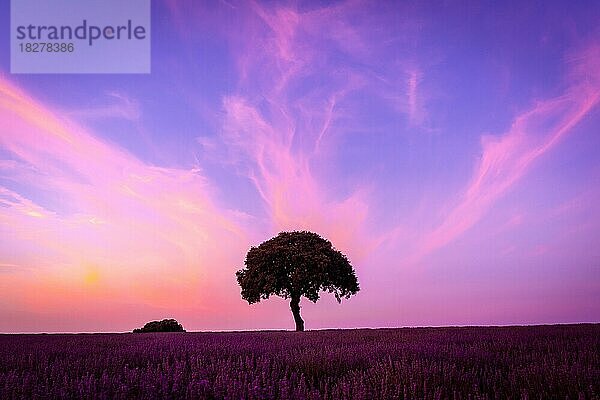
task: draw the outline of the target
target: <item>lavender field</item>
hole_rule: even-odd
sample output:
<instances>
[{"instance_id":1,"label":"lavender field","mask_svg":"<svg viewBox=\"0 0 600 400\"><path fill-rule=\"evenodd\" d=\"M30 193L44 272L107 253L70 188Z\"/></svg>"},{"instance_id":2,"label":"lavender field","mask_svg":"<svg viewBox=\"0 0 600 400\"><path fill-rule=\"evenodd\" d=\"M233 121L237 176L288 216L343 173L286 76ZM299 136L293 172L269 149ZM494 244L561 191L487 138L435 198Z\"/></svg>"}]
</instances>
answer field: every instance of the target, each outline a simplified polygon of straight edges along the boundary
<instances>
[{"instance_id":1,"label":"lavender field","mask_svg":"<svg viewBox=\"0 0 600 400\"><path fill-rule=\"evenodd\" d=\"M294 332L170 333L114 334L0 335L0 399L18 398L39 399L55 398L146 399L154 398L243 399L480 399L522 398L537 399L600 399L600 324L520 327L417 328Z\"/></svg>"}]
</instances>

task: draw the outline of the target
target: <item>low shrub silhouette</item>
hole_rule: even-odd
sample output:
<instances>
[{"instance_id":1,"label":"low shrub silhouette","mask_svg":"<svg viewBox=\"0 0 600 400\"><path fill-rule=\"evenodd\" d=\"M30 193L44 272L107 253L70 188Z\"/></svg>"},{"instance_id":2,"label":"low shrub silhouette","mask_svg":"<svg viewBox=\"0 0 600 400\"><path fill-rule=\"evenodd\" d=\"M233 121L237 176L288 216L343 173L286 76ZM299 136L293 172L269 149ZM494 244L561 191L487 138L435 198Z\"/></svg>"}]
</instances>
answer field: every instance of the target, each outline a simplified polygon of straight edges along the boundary
<instances>
[{"instance_id":1,"label":"low shrub silhouette","mask_svg":"<svg viewBox=\"0 0 600 400\"><path fill-rule=\"evenodd\" d=\"M161 321L152 321L145 324L143 328L138 328L133 330L133 333L159 332L185 332L183 326L174 319L164 319Z\"/></svg>"}]
</instances>

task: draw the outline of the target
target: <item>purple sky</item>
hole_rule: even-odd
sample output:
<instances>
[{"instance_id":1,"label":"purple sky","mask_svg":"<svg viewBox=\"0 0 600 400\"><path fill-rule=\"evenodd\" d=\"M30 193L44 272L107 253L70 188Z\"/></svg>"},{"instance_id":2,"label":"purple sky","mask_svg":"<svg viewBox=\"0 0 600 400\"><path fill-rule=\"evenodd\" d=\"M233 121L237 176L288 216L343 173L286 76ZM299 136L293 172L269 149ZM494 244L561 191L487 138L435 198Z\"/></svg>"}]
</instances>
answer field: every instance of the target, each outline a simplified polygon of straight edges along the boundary
<instances>
[{"instance_id":1,"label":"purple sky","mask_svg":"<svg viewBox=\"0 0 600 400\"><path fill-rule=\"evenodd\" d=\"M302 301L307 328L426 325L600 322L600 8L599 2L362 2L302 3L213 1L153 1L151 75L10 75L7 28L0 46L0 268L0 331L126 331L153 319L176 317L188 330L292 328L293 322L287 303L275 297L251 307L241 299L235 277L247 250L283 230L308 229L327 237L353 262L362 288L358 295L339 305L327 294L316 304ZM9 25L8 2L1 2L1 26Z\"/></svg>"}]
</instances>

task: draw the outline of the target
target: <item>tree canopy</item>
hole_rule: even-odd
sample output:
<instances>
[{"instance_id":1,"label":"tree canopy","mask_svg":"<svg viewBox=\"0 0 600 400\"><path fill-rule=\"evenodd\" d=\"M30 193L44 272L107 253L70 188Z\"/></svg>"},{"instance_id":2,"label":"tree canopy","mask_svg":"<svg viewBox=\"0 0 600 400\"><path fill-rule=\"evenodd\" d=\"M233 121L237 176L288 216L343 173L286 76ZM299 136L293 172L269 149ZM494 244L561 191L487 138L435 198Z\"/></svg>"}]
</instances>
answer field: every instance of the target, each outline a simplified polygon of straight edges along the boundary
<instances>
[{"instance_id":1,"label":"tree canopy","mask_svg":"<svg viewBox=\"0 0 600 400\"><path fill-rule=\"evenodd\" d=\"M251 304L275 295L291 300L291 306L296 322L296 330L303 330L303 323L299 313L299 301L302 296L315 303L319 298L321 291L333 293L338 302L343 298L348 298L359 291L359 284L354 270L347 257L333 246L331 242L312 232L304 231L280 232L276 236L249 250L245 260L245 268L236 272L238 282L241 287L241 297Z\"/></svg>"}]
</instances>

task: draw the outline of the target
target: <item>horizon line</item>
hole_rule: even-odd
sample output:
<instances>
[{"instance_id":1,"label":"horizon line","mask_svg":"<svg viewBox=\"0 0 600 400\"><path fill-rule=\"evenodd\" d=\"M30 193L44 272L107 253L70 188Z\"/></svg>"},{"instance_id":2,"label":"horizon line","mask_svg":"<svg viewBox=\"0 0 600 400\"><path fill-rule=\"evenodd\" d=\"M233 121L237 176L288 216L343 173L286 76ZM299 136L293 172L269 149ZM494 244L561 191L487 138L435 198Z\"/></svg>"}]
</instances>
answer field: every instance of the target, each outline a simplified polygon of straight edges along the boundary
<instances>
[{"instance_id":1,"label":"horizon line","mask_svg":"<svg viewBox=\"0 0 600 400\"><path fill-rule=\"evenodd\" d=\"M585 321L577 322L532 323L518 324L493 324L487 325L483 324L463 325L416 325L394 326L363 327L341 328L326 328L308 329L304 332L339 330L374 330L397 329L452 328L482 328L521 327L556 326L585 325L599 325L600 321L593 322ZM56 332L44 332L40 331L34 332L0 332L0 335L58 335L62 334L66 335L87 334L133 334L133 329L128 331L92 331L68 332L64 331ZM185 332L149 332L152 333L233 333L256 332L297 332L293 329L249 329L245 330L233 329L231 330L185 330Z\"/></svg>"}]
</instances>

